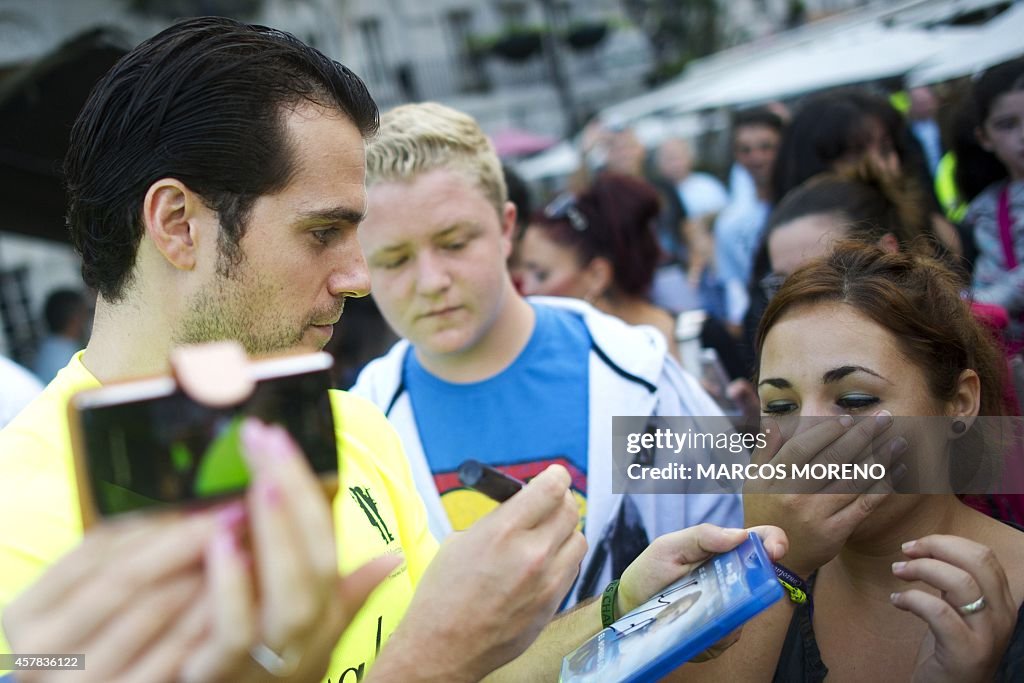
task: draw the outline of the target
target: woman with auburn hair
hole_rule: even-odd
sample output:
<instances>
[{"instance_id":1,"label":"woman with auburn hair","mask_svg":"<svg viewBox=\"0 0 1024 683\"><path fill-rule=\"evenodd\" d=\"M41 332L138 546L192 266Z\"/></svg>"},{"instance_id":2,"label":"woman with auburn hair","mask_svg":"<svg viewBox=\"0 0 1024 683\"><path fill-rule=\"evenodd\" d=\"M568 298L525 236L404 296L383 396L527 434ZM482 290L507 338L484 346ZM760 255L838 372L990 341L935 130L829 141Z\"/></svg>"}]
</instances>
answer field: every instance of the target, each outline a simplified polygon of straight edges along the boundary
<instances>
[{"instance_id":1,"label":"woman with auburn hair","mask_svg":"<svg viewBox=\"0 0 1024 683\"><path fill-rule=\"evenodd\" d=\"M532 218L523 236L521 246L522 267L521 288L524 295L564 296L584 299L599 309L632 324L652 325L663 333L673 355L677 355L674 333L674 319L669 313L650 302L648 296L661 252L654 234L653 222L660 212L660 201L657 191L644 181L623 174L601 173L578 198L568 194L561 196Z\"/></svg>"},{"instance_id":2,"label":"woman with auburn hair","mask_svg":"<svg viewBox=\"0 0 1024 683\"><path fill-rule=\"evenodd\" d=\"M686 668L685 679L765 680L770 670L778 681L865 680L973 681L1020 680L1024 674L1024 627L1017 618L1024 595L1024 533L964 506L953 493L929 495L884 493L879 488L828 494L795 494L777 481L750 480L744 490L746 524L776 524L785 530L791 543L785 564L810 597L800 604L786 598L746 625L741 640L716 661ZM985 329L976 322L952 272L932 258L845 241L828 254L800 268L785 281L765 311L758 334L758 384L762 416L786 423L790 417L811 417L787 441L776 428L767 448L754 456L762 462L855 461L872 442L879 463L891 459L889 472L904 485L949 469L951 445L983 433L978 415L1002 415L1002 357ZM927 416L944 427L907 432L906 422L893 428L893 416Z\"/></svg>"}]
</instances>

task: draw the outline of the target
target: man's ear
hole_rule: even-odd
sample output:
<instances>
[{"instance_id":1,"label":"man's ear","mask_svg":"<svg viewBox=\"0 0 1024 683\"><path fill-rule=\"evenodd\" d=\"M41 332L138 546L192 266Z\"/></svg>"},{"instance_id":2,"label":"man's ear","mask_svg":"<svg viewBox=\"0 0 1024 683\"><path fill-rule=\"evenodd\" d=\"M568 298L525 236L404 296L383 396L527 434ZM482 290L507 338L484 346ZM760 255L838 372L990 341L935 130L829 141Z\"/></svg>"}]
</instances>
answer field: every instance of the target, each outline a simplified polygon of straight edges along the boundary
<instances>
[{"instance_id":1,"label":"man's ear","mask_svg":"<svg viewBox=\"0 0 1024 683\"><path fill-rule=\"evenodd\" d=\"M180 270L192 270L196 263L195 224L197 210L201 207L205 208L200 199L179 180L172 178L164 178L153 183L148 190L144 199L143 216L146 233L156 247L172 266Z\"/></svg>"},{"instance_id":2,"label":"man's ear","mask_svg":"<svg viewBox=\"0 0 1024 683\"><path fill-rule=\"evenodd\" d=\"M501 222L503 253L503 258L507 261L512 252L514 243L517 236L517 208L512 202L506 201L500 216Z\"/></svg>"}]
</instances>

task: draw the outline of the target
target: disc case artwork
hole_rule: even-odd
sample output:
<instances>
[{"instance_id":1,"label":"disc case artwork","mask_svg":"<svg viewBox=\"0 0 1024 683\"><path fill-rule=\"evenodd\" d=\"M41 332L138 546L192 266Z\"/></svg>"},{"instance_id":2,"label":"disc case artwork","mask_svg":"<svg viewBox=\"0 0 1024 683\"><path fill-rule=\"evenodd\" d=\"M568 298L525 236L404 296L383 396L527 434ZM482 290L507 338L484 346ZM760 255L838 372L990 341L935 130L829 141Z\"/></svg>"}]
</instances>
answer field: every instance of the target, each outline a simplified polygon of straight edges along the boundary
<instances>
[{"instance_id":1,"label":"disc case artwork","mask_svg":"<svg viewBox=\"0 0 1024 683\"><path fill-rule=\"evenodd\" d=\"M735 550L713 557L648 601L603 630L564 658L559 679L564 683L576 683L655 680L694 658L782 597L783 590L777 579L771 562L759 538L753 534Z\"/></svg>"}]
</instances>

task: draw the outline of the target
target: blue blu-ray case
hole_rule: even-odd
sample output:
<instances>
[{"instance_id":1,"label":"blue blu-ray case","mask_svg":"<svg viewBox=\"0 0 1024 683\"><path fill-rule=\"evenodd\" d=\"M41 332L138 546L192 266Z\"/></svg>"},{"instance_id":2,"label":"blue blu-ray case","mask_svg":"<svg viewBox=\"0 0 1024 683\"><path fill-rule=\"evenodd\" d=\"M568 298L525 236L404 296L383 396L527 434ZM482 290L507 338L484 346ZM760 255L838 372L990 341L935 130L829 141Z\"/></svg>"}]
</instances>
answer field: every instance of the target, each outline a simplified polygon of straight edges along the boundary
<instances>
[{"instance_id":1,"label":"blue blu-ray case","mask_svg":"<svg viewBox=\"0 0 1024 683\"><path fill-rule=\"evenodd\" d=\"M763 544L754 533L734 550L712 557L696 569L596 635L564 658L559 679L562 683L607 683L657 680L695 657L781 598L783 591Z\"/></svg>"}]
</instances>

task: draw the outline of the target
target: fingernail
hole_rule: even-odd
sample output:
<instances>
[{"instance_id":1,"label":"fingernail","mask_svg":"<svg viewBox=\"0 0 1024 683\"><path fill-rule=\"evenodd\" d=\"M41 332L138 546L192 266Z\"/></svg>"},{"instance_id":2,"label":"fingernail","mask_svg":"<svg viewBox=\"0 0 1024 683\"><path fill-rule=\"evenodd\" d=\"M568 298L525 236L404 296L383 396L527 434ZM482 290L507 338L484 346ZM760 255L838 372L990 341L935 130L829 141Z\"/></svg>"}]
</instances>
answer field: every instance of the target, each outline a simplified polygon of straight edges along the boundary
<instances>
[{"instance_id":1,"label":"fingernail","mask_svg":"<svg viewBox=\"0 0 1024 683\"><path fill-rule=\"evenodd\" d=\"M253 458L258 458L265 448L268 434L266 425L256 418L247 418L243 423L240 430L240 437L245 448L246 454Z\"/></svg>"},{"instance_id":2,"label":"fingernail","mask_svg":"<svg viewBox=\"0 0 1024 683\"><path fill-rule=\"evenodd\" d=\"M851 427L854 423L853 417L849 415L844 415L839 418L840 423L843 427L847 428Z\"/></svg>"},{"instance_id":3,"label":"fingernail","mask_svg":"<svg viewBox=\"0 0 1024 683\"><path fill-rule=\"evenodd\" d=\"M892 571L897 572L901 571L906 565L907 563L903 561L899 561L892 564Z\"/></svg>"},{"instance_id":4,"label":"fingernail","mask_svg":"<svg viewBox=\"0 0 1024 683\"><path fill-rule=\"evenodd\" d=\"M879 429L887 427L892 424L893 419L891 413L885 410L883 410L876 414L876 424Z\"/></svg>"},{"instance_id":5,"label":"fingernail","mask_svg":"<svg viewBox=\"0 0 1024 683\"><path fill-rule=\"evenodd\" d=\"M272 425L267 428L268 434L268 446L272 456L279 460L284 461L292 459L296 454L296 448L289 434L283 427L276 425Z\"/></svg>"},{"instance_id":6,"label":"fingernail","mask_svg":"<svg viewBox=\"0 0 1024 683\"><path fill-rule=\"evenodd\" d=\"M917 543L916 539L908 542L903 543L901 547L904 552L906 552L914 548Z\"/></svg>"},{"instance_id":7,"label":"fingernail","mask_svg":"<svg viewBox=\"0 0 1024 683\"><path fill-rule=\"evenodd\" d=\"M890 594L890 599L892 603L897 604L898 604L899 601L902 593L896 592Z\"/></svg>"},{"instance_id":8,"label":"fingernail","mask_svg":"<svg viewBox=\"0 0 1024 683\"><path fill-rule=\"evenodd\" d=\"M891 448L891 454L895 456L900 455L906 451L908 447L908 442L902 437L898 437L892 441Z\"/></svg>"},{"instance_id":9,"label":"fingernail","mask_svg":"<svg viewBox=\"0 0 1024 683\"><path fill-rule=\"evenodd\" d=\"M906 475L908 468L902 463L898 463L893 469L891 473L892 480L896 482L902 479Z\"/></svg>"}]
</instances>

